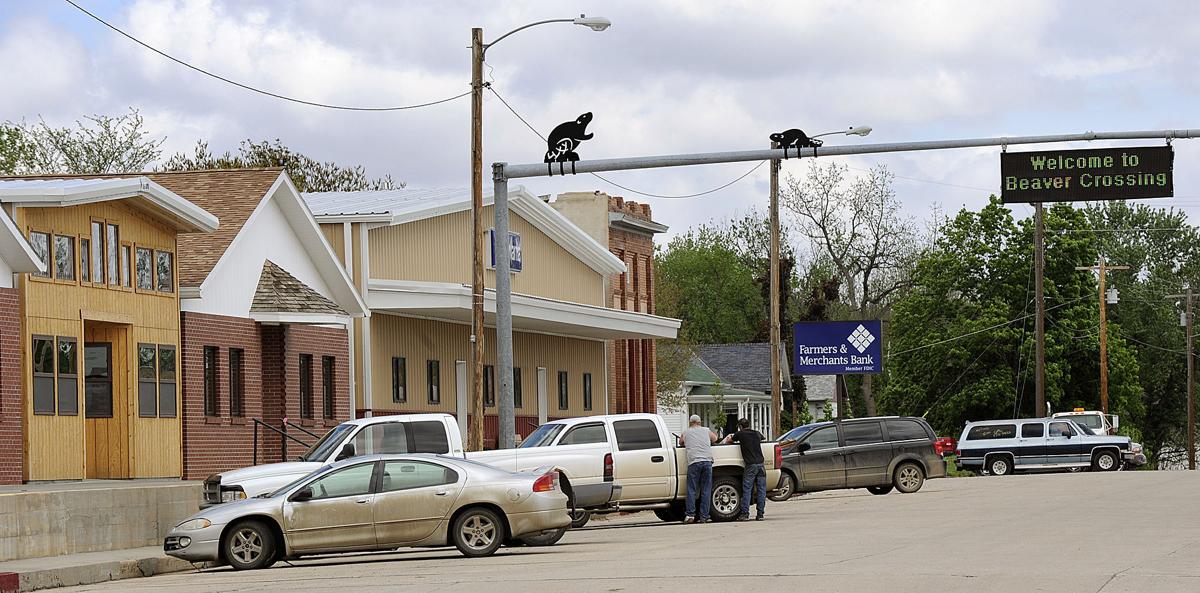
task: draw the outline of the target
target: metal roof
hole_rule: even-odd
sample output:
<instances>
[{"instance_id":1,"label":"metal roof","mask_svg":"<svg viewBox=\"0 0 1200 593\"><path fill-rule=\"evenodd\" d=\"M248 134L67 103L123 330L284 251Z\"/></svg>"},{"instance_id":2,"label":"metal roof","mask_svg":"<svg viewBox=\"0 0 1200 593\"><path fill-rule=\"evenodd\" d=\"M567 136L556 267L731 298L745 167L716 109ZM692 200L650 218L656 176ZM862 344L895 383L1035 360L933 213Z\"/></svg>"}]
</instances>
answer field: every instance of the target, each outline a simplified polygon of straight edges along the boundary
<instances>
[{"instance_id":1,"label":"metal roof","mask_svg":"<svg viewBox=\"0 0 1200 593\"><path fill-rule=\"evenodd\" d=\"M334 216L399 215L412 212L435 209L441 206L453 206L470 202L470 188L405 188L388 190L325 192L310 192L302 194L314 216ZM485 201L491 202L492 191L484 191Z\"/></svg>"}]
</instances>

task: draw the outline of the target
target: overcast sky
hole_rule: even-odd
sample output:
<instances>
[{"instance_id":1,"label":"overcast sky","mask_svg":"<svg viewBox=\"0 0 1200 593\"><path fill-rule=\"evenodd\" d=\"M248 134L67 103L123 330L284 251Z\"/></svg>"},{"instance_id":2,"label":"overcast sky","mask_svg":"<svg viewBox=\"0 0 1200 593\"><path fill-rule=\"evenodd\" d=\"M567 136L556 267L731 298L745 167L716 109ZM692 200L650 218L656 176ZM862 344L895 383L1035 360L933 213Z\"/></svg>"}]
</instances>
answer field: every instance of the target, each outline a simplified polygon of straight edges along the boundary
<instances>
[{"instance_id":1,"label":"overcast sky","mask_svg":"<svg viewBox=\"0 0 1200 593\"><path fill-rule=\"evenodd\" d=\"M601 2L321 0L157 1L78 0L88 9L169 54L246 84L308 100L358 106L391 106L430 101L468 91L470 27L483 26L487 41L525 22L585 14L611 18L613 28L601 33L562 23L523 31L489 50L487 75L500 93L541 132L591 110L593 139L578 149L584 159L763 148L769 133L796 126L812 134L863 124L875 129L870 138L830 137L831 144L1120 130L1200 127L1200 2L1168 2L725 2L693 0ZM404 112L354 113L289 104L209 79L139 47L58 0L2 0L0 9L0 119L66 123L88 114L140 109L153 133L166 136L166 155L206 139L216 151L235 147L239 139L274 139L319 159L364 165L372 176L388 174L415 187L466 187L469 183L469 99ZM999 185L998 148L840 159L856 170L884 163L899 177L895 186L908 214L923 220L935 202L947 211L980 206ZM598 189L653 204L655 218L677 230L766 205L766 166L738 184L702 198L669 200L636 196L587 175L523 182L535 194ZM546 147L489 93L484 104L485 170L492 161L540 162ZM719 186L749 170L750 164L607 174L620 184L655 194L690 194ZM1150 202L1185 207L1195 222L1200 214L1200 140L1176 141L1176 199ZM802 173L808 164L791 161L784 172Z\"/></svg>"}]
</instances>

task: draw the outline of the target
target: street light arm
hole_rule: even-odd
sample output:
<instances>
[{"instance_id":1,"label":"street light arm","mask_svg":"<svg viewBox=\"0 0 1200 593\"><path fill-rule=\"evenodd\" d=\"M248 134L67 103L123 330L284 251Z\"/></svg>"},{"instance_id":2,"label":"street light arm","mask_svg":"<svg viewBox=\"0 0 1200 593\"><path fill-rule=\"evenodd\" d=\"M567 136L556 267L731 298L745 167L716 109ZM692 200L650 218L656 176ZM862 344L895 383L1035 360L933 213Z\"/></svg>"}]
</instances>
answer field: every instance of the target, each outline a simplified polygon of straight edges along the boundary
<instances>
[{"instance_id":1,"label":"street light arm","mask_svg":"<svg viewBox=\"0 0 1200 593\"><path fill-rule=\"evenodd\" d=\"M525 29L540 25L552 23L559 23L563 22L570 23L575 21L577 19L572 19L552 19L534 22L525 25L512 30L502 35L490 43L487 43L483 45L484 53L485 51L505 38Z\"/></svg>"}]
</instances>

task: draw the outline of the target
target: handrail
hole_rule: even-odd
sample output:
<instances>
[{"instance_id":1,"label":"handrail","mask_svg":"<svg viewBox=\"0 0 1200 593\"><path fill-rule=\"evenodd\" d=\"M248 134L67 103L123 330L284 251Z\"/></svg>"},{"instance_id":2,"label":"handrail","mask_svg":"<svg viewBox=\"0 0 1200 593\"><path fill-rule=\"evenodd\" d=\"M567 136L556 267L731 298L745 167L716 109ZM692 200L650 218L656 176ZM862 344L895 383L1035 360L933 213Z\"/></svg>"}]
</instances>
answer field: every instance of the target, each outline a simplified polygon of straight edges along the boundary
<instances>
[{"instance_id":1,"label":"handrail","mask_svg":"<svg viewBox=\"0 0 1200 593\"><path fill-rule=\"evenodd\" d=\"M294 428L303 432L314 438L320 439L320 435L318 435L308 430L285 419L283 423L288 426Z\"/></svg>"},{"instance_id":2,"label":"handrail","mask_svg":"<svg viewBox=\"0 0 1200 593\"><path fill-rule=\"evenodd\" d=\"M287 433L286 428L290 423L286 422L284 424L285 429L277 428L257 418L251 418L254 429L254 436L253 453L252 457L253 465L257 465L259 436L259 427L260 425L286 438L296 442L305 447L310 447L312 443L308 443L292 435ZM283 442L283 457L286 461L286 441ZM302 431L315 437L317 436L297 426Z\"/></svg>"}]
</instances>

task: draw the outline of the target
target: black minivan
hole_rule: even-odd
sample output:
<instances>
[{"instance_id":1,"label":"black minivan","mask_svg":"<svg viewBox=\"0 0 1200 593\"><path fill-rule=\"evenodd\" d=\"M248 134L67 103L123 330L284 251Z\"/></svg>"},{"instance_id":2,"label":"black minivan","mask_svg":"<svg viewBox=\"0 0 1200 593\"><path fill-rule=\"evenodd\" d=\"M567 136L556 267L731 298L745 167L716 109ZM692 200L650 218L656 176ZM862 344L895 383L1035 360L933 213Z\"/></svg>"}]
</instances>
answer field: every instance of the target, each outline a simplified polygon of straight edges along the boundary
<instances>
[{"instance_id":1,"label":"black minivan","mask_svg":"<svg viewBox=\"0 0 1200 593\"><path fill-rule=\"evenodd\" d=\"M866 488L873 494L884 495L895 489L903 493L912 493L920 489L926 479L946 476L946 463L934 449L935 433L924 419L915 417L871 417L809 424L794 428L779 439L783 457L782 473L778 491L770 497L774 500L785 500L795 493L835 489Z\"/></svg>"}]
</instances>

